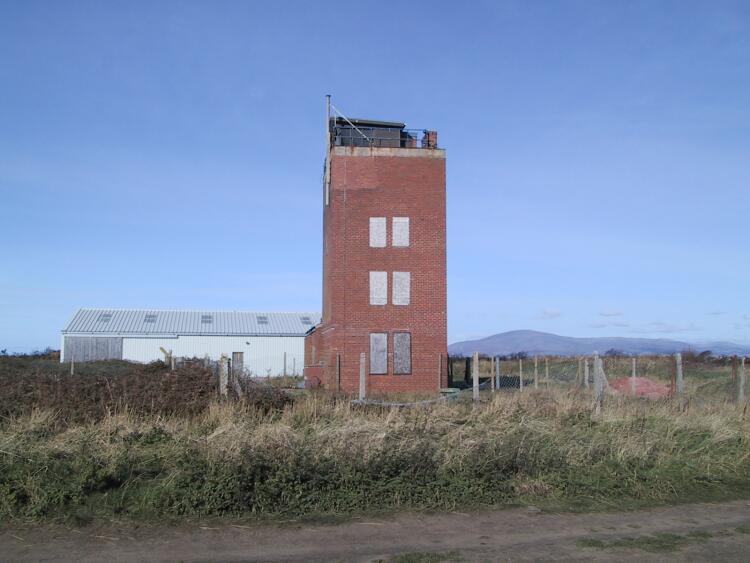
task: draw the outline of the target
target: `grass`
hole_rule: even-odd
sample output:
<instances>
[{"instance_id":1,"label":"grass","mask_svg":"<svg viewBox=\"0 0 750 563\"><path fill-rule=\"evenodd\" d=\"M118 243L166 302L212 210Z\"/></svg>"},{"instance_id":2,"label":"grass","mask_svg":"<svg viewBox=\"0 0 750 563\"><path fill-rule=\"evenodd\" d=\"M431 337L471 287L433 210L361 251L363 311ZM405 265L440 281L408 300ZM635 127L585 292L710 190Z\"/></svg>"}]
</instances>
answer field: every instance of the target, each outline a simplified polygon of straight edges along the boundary
<instances>
[{"instance_id":1,"label":"grass","mask_svg":"<svg viewBox=\"0 0 750 563\"><path fill-rule=\"evenodd\" d=\"M271 377L255 376L251 377L253 381L279 389L298 389L304 381L304 378L300 375L282 375Z\"/></svg>"},{"instance_id":2,"label":"grass","mask_svg":"<svg viewBox=\"0 0 750 563\"><path fill-rule=\"evenodd\" d=\"M710 357L699 360L695 354L687 352L683 354L683 369L687 394L698 403L707 400L734 401L737 394L736 387L731 378L733 360L729 357ZM545 357L539 357L537 361L539 385L561 390L581 385L581 375L578 371L581 365L576 357L550 357L546 357L549 367L549 383L545 379ZM637 376L651 379L660 383L671 383L675 368L675 357L662 355L650 355L637 357ZM631 376L632 370L632 357L602 356L604 370L609 381ZM465 363L464 358L452 358L453 381L460 385L464 381ZM519 375L519 360L502 360L501 371L504 376L517 379ZM534 357L528 357L522 361L525 385L529 386L534 378ZM479 374L482 379L490 377L492 370L490 358L480 358Z\"/></svg>"},{"instance_id":3,"label":"grass","mask_svg":"<svg viewBox=\"0 0 750 563\"><path fill-rule=\"evenodd\" d=\"M312 394L276 408L260 408L244 402L209 403L199 414L143 414L116 410L87 423L72 423L53 410L35 410L0 420L0 520L33 521L59 519L82 525L95 518L165 519L229 515L262 518L294 518L403 510L453 510L460 508L525 505L568 510L622 509L657 504L750 496L750 425L738 410L708 403L678 414L669 403L611 398L601 416L592 416L589 397L575 392L496 393L477 406L461 401L416 409L364 408L324 394Z\"/></svg>"},{"instance_id":4,"label":"grass","mask_svg":"<svg viewBox=\"0 0 750 563\"><path fill-rule=\"evenodd\" d=\"M712 533L704 531L694 531L686 534L660 533L631 537L619 538L609 541L593 538L586 538L579 540L576 544L580 547L604 550L609 549L636 549L653 553L662 553L675 551L691 543L702 543L713 537Z\"/></svg>"},{"instance_id":5,"label":"grass","mask_svg":"<svg viewBox=\"0 0 750 563\"><path fill-rule=\"evenodd\" d=\"M387 563L431 563L454 562L461 561L462 559L459 553L455 551L445 553L441 552L415 552L400 554L388 559Z\"/></svg>"}]
</instances>

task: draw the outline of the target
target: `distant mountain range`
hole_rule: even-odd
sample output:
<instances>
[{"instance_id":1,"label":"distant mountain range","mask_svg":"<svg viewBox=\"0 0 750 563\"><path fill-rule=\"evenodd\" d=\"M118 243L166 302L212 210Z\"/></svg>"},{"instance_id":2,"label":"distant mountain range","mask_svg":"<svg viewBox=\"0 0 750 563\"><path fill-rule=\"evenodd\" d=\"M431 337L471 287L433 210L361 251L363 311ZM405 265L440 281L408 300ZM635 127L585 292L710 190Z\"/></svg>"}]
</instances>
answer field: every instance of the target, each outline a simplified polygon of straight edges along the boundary
<instances>
[{"instance_id":1,"label":"distant mountain range","mask_svg":"<svg viewBox=\"0 0 750 563\"><path fill-rule=\"evenodd\" d=\"M449 345L449 353L467 355L476 352L488 355L506 355L519 352L525 352L530 355L555 355L566 356L587 355L596 352L603 354L609 350L614 349L627 354L641 355L648 354L667 354L691 350L699 352L709 350L715 355L729 355L733 354L750 355L750 346L744 346L728 342L691 343L666 339L633 338L621 337L603 337L581 338L561 336L549 333L527 330L515 330L486 337L481 339L457 342Z\"/></svg>"}]
</instances>

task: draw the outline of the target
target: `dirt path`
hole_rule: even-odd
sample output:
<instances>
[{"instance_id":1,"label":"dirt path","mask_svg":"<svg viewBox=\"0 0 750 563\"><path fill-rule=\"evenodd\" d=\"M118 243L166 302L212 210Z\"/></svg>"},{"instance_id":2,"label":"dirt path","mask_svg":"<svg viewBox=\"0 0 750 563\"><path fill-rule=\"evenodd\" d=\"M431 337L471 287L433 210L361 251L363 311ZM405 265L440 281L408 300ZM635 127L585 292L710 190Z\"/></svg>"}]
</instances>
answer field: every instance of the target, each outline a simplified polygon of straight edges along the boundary
<instances>
[{"instance_id":1,"label":"dirt path","mask_svg":"<svg viewBox=\"0 0 750 563\"><path fill-rule=\"evenodd\" d=\"M582 514L546 513L523 509L467 513L423 514L405 513L383 518L356 518L342 524L315 524L292 522L269 524L246 524L235 521L210 521L173 526L95 525L77 529L54 526L0 529L0 561L105 561L109 563L124 561L352 561L368 562L377 561L610 561L636 558L641 561L747 561L750 557L750 501L736 501L731 503L688 505L652 509L633 512Z\"/></svg>"}]
</instances>

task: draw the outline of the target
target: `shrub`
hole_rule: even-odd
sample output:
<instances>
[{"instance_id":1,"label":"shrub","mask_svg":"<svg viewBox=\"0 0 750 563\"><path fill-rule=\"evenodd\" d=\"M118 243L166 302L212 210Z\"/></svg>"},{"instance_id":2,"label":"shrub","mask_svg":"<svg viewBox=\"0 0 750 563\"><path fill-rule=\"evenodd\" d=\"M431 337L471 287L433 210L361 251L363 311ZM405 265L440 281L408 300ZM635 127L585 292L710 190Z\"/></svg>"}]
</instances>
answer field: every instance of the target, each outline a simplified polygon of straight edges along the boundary
<instances>
[{"instance_id":1,"label":"shrub","mask_svg":"<svg viewBox=\"0 0 750 563\"><path fill-rule=\"evenodd\" d=\"M115 412L127 412L137 415L194 416L204 412L217 395L217 381L212 371L199 362L188 362L171 372L163 362L141 364L119 361L94 362L77 365L75 376L68 373L69 366L28 356L24 357L0 357L0 418L16 417L36 410L48 410L56 413L58 423L65 425L95 422ZM255 384L246 386L245 398L248 405L267 411L282 409L292 399L282 391Z\"/></svg>"}]
</instances>

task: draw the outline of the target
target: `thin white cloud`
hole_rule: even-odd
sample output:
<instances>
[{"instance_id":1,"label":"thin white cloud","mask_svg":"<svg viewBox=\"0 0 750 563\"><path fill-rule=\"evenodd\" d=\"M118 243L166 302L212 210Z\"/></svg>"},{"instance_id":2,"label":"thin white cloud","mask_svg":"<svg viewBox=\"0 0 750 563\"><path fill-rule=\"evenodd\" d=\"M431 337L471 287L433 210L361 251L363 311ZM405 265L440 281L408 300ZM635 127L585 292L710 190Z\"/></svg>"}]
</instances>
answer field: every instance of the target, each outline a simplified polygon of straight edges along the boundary
<instances>
[{"instance_id":1,"label":"thin white cloud","mask_svg":"<svg viewBox=\"0 0 750 563\"><path fill-rule=\"evenodd\" d=\"M562 315L560 311L556 309L543 309L540 313L537 318L547 320L558 318Z\"/></svg>"},{"instance_id":2,"label":"thin white cloud","mask_svg":"<svg viewBox=\"0 0 750 563\"><path fill-rule=\"evenodd\" d=\"M653 321L644 326L631 329L632 333L650 334L651 333L666 334L675 333L690 332L699 330L701 328L691 323L687 324L675 324L662 321Z\"/></svg>"},{"instance_id":3,"label":"thin white cloud","mask_svg":"<svg viewBox=\"0 0 750 563\"><path fill-rule=\"evenodd\" d=\"M599 316L606 317L615 317L622 316L624 312L617 310L604 310L599 312Z\"/></svg>"},{"instance_id":4,"label":"thin white cloud","mask_svg":"<svg viewBox=\"0 0 750 563\"><path fill-rule=\"evenodd\" d=\"M711 311L708 313L706 313L710 316L718 316L725 315L727 311L723 311L717 310L715 311Z\"/></svg>"},{"instance_id":5,"label":"thin white cloud","mask_svg":"<svg viewBox=\"0 0 750 563\"><path fill-rule=\"evenodd\" d=\"M610 327L619 328L626 328L630 326L630 324L625 322L604 322L600 323L592 323L587 326L594 328L601 329Z\"/></svg>"}]
</instances>

